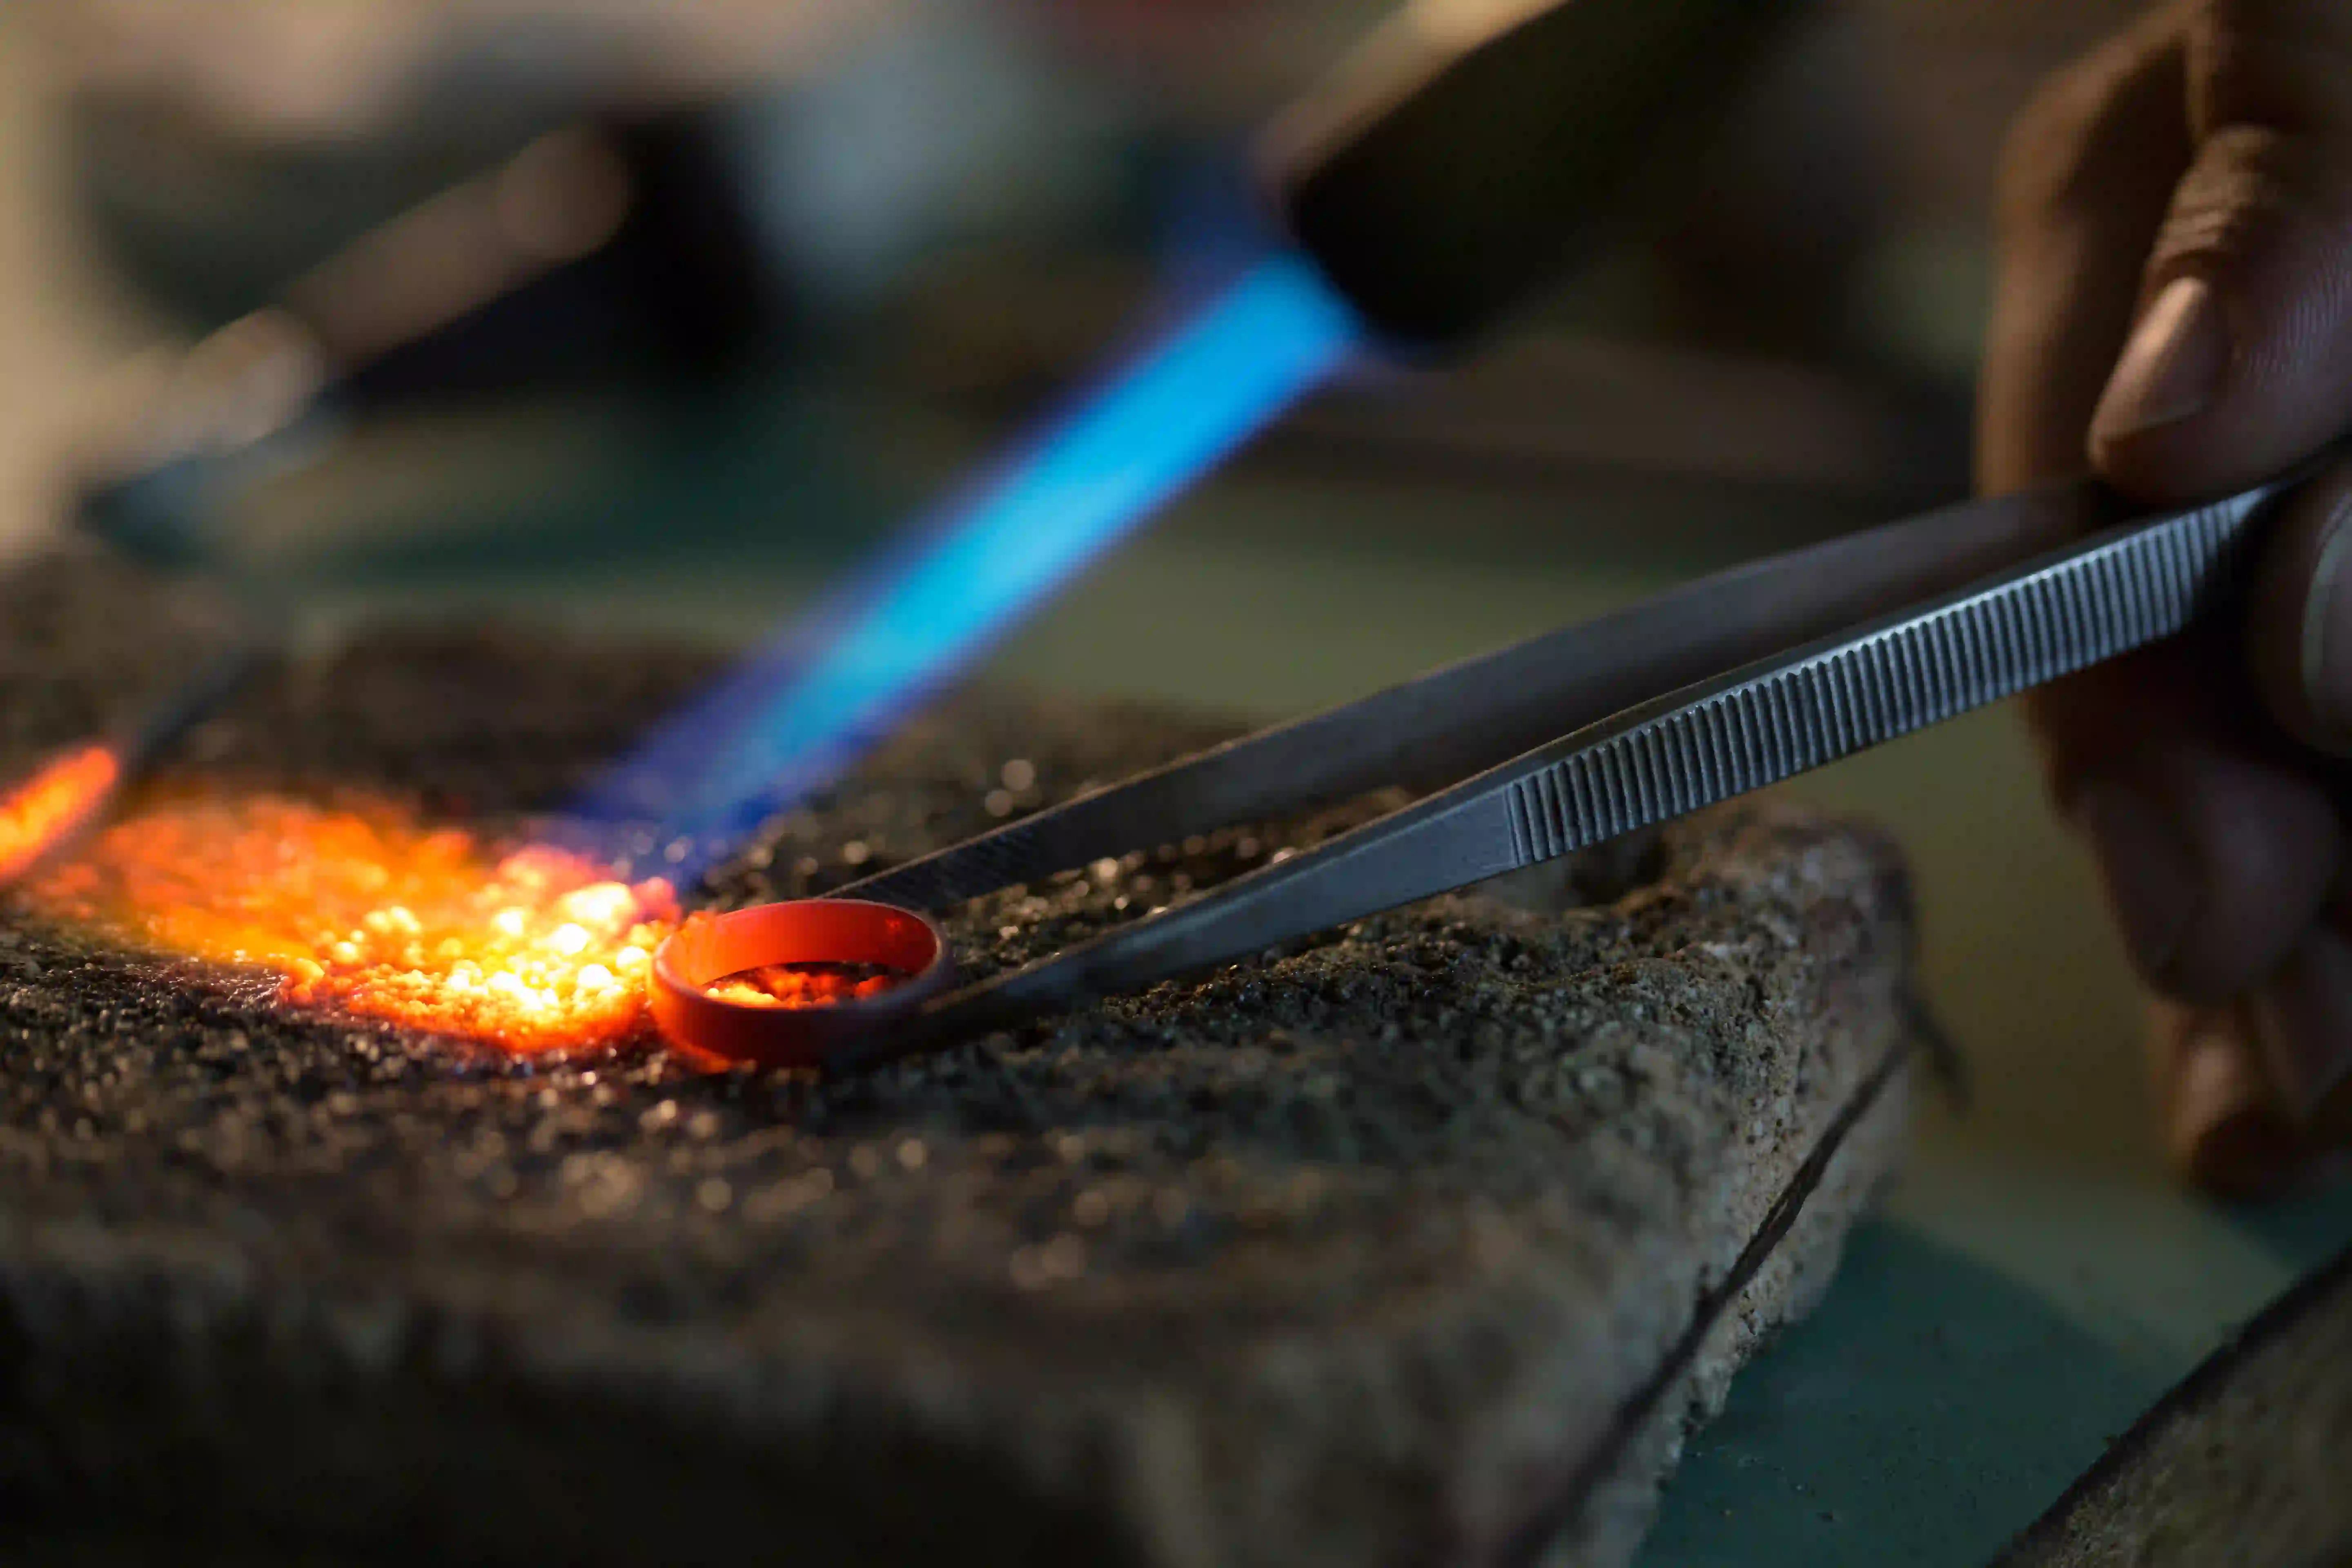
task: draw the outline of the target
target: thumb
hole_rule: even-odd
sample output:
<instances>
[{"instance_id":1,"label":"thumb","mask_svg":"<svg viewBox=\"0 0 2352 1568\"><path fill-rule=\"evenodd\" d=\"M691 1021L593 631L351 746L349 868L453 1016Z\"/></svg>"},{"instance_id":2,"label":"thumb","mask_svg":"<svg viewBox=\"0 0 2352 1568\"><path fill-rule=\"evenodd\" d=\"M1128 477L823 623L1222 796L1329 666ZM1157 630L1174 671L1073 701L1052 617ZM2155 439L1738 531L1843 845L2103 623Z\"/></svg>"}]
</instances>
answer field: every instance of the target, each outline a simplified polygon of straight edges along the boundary
<instances>
[{"instance_id":1,"label":"thumb","mask_svg":"<svg viewBox=\"0 0 2352 1568\"><path fill-rule=\"evenodd\" d=\"M2153 500L2192 500L2258 483L2301 459L2352 425L2352 8L2326 0L2205 0L2189 15L2186 67L2194 162L2178 185L2145 270L2137 321L2105 389L2091 427L2091 456L2099 471L2120 489Z\"/></svg>"},{"instance_id":2,"label":"thumb","mask_svg":"<svg viewBox=\"0 0 2352 1568\"><path fill-rule=\"evenodd\" d=\"M2336 756L2352 755L2352 461L2337 461L2296 489L2281 508L2275 523L2262 542L2253 572L2246 623L2248 650L2256 688L2272 715L2287 732L2315 750Z\"/></svg>"}]
</instances>

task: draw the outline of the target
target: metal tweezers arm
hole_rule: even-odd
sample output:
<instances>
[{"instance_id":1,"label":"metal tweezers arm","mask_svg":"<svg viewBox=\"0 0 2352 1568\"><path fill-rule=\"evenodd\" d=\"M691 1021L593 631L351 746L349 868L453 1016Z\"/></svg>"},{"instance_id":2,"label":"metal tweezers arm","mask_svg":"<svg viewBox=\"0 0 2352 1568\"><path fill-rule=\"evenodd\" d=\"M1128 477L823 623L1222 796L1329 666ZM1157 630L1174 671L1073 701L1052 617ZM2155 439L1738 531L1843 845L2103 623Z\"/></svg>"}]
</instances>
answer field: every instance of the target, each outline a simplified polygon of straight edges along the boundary
<instances>
[{"instance_id":1,"label":"metal tweezers arm","mask_svg":"<svg viewBox=\"0 0 2352 1568\"><path fill-rule=\"evenodd\" d=\"M933 910L1095 860L1242 823L1296 816L1391 784L1420 790L1457 783L1649 699L1966 583L2121 519L2114 501L2086 483L2074 483L1944 510L1709 576L1652 600L1426 674L1350 703L1282 724L1097 791L842 889L835 894Z\"/></svg>"},{"instance_id":2,"label":"metal tweezers arm","mask_svg":"<svg viewBox=\"0 0 2352 1568\"><path fill-rule=\"evenodd\" d=\"M844 890L860 897L935 904L1241 820L1263 820L1392 782L1459 781L1309 852L1254 871L1202 898L940 999L912 1040L878 1045L886 1055L1227 963L1281 942L1527 867L1784 779L2174 634L2231 584L2248 522L2279 484L2176 513L2124 521L2104 493L2080 484L1951 509L1769 560L1202 754Z\"/></svg>"}]
</instances>

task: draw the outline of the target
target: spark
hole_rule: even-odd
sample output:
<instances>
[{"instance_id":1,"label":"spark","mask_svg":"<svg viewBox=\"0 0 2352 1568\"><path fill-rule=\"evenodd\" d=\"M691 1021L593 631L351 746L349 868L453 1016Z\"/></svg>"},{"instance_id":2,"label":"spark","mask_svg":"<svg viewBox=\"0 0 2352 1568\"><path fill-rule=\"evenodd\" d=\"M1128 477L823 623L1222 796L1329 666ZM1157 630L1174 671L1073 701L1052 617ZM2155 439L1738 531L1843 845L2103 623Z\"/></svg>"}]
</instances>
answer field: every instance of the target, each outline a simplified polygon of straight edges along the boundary
<instances>
[{"instance_id":1,"label":"spark","mask_svg":"<svg viewBox=\"0 0 2352 1568\"><path fill-rule=\"evenodd\" d=\"M66 752L44 765L0 802L0 883L9 882L30 868L89 816L114 788L121 768L111 750L94 745Z\"/></svg>"}]
</instances>

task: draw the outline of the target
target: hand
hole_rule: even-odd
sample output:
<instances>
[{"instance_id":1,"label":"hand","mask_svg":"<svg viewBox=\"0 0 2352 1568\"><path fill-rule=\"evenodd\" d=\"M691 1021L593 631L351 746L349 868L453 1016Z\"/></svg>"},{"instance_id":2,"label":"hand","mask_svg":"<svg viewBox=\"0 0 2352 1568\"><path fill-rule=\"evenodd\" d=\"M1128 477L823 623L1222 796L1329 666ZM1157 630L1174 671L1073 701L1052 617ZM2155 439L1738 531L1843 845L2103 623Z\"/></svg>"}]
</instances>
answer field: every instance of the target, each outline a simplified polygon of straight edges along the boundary
<instances>
[{"instance_id":1,"label":"hand","mask_svg":"<svg viewBox=\"0 0 2352 1568\"><path fill-rule=\"evenodd\" d=\"M2270 478L2352 428L2352 5L2340 0L2202 0L2167 5L2054 80L2015 127L2002 177L2000 270L1979 410L1979 483L1993 492L2094 468L2114 487L2151 502L2205 500ZM2286 502L2260 548L2249 618L2087 672L2037 694L2029 707L2057 805L2087 838L2134 963L2156 996L2151 1046L2170 1152L2196 1181L2238 1194L2276 1190L2352 1142L2352 838L2344 826L2352 751L2352 464L2316 479Z\"/></svg>"}]
</instances>

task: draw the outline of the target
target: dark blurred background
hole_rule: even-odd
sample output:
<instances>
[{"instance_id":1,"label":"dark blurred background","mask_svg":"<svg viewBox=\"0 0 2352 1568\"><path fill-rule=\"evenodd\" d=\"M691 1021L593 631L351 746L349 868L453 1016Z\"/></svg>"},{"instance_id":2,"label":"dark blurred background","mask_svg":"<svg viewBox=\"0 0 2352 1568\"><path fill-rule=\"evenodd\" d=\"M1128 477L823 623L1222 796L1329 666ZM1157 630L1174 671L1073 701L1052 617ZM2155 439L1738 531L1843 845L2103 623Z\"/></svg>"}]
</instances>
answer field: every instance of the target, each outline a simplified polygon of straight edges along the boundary
<instances>
[{"instance_id":1,"label":"dark blurred background","mask_svg":"<svg viewBox=\"0 0 2352 1568\"><path fill-rule=\"evenodd\" d=\"M157 379L194 374L171 353L255 311L302 300L373 350L503 281L450 207L453 185L541 211L549 245L608 248L451 342L394 355L348 439L224 500L211 542L285 572L364 567L369 581L612 566L658 542L654 568L674 573L685 550L822 564L880 526L1249 239L1248 137L1389 7L1359 0L926 0L686 5L60 2L14 6L0 39L9 87L0 151L9 227L0 281L14 331L5 407L11 535L57 509L79 442L152 437ZM2107 1L1834 0L1732 112L1689 187L1658 192L1631 235L1476 363L1429 386L1328 394L1259 445L1254 468L1303 482L1380 469L1383 489L1438 493L1447 527L1548 506L1547 538L1603 494L1643 510L1705 493L1689 542L1738 550L1948 495L1966 481L1968 388L1985 272L1987 184L2002 123L2035 78L2130 9ZM1623 530L1606 519L1578 533L1578 551L1609 552Z\"/></svg>"},{"instance_id":2,"label":"dark blurred background","mask_svg":"<svg viewBox=\"0 0 2352 1568\"><path fill-rule=\"evenodd\" d=\"M0 556L93 518L142 548L268 584L323 637L352 616L396 610L541 616L731 638L763 631L1137 330L1214 279L1252 240L1249 133L1389 8L1355 0L779 0L532 5L524 0L16 0L0 20ZM1473 362L1441 376L1339 386L1302 408L1018 631L981 673L1073 692L1153 696L1282 717L1631 599L1709 567L1964 494L1994 164L2005 123L2040 77L2136 10L2120 0L1836 0L1734 110L1688 184L1655 192L1630 237ZM1975 715L1799 781L1799 792L1892 822L1919 873L1932 998L1975 1069L1974 1109L1927 1108L1916 1159L1817 1324L1752 1372L1674 1486L1649 1562L1979 1562L2232 1323L2352 1229L2341 1199L2246 1216L2187 1199L2161 1170L2139 1057L2139 1003L2076 851L2048 816L2013 713ZM301 416L322 355L368 363L331 417Z\"/></svg>"}]
</instances>

